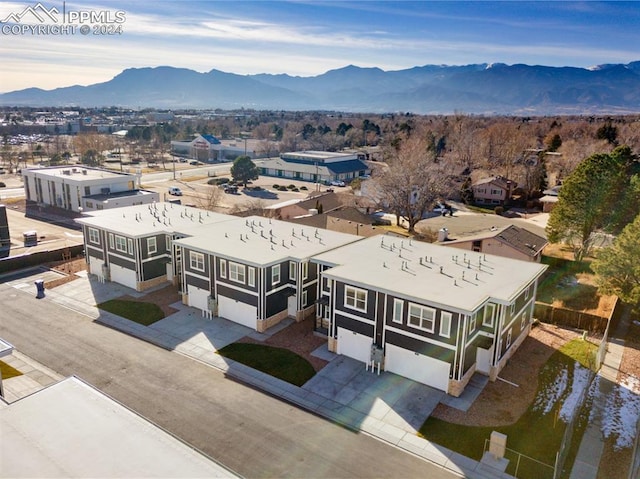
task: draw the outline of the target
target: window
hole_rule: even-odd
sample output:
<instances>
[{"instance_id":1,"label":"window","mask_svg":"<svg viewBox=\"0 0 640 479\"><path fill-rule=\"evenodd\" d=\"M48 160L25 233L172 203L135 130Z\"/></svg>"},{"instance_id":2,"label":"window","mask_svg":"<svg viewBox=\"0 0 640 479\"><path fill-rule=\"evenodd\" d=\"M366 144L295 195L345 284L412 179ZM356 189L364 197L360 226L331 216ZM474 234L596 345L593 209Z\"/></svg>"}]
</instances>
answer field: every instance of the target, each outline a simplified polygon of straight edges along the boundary
<instances>
[{"instance_id":1,"label":"window","mask_svg":"<svg viewBox=\"0 0 640 479\"><path fill-rule=\"evenodd\" d=\"M116 235L115 238L115 242L116 250L120 252L125 252L127 251L126 242L126 238L122 237L123 236Z\"/></svg>"},{"instance_id":2,"label":"window","mask_svg":"<svg viewBox=\"0 0 640 479\"><path fill-rule=\"evenodd\" d=\"M507 336L506 345L506 349L509 349L511 345L512 337L512 332L513 331L509 330Z\"/></svg>"},{"instance_id":3,"label":"window","mask_svg":"<svg viewBox=\"0 0 640 479\"><path fill-rule=\"evenodd\" d=\"M86 201L86 208L91 209L95 208L94 207L93 202L89 201Z\"/></svg>"},{"instance_id":4,"label":"window","mask_svg":"<svg viewBox=\"0 0 640 479\"><path fill-rule=\"evenodd\" d=\"M233 281L245 284L245 265L238 264L233 262L229 262L229 279Z\"/></svg>"},{"instance_id":5,"label":"window","mask_svg":"<svg viewBox=\"0 0 640 479\"><path fill-rule=\"evenodd\" d=\"M227 275L227 264L226 260L221 259L220 262L220 277L226 279Z\"/></svg>"},{"instance_id":6,"label":"window","mask_svg":"<svg viewBox=\"0 0 640 479\"><path fill-rule=\"evenodd\" d=\"M84 189L84 194L85 196L89 196L91 194L90 191L90 186L85 186Z\"/></svg>"},{"instance_id":7,"label":"window","mask_svg":"<svg viewBox=\"0 0 640 479\"><path fill-rule=\"evenodd\" d=\"M345 298L344 302L345 306L364 312L366 312L367 295L367 291L348 286L345 286Z\"/></svg>"},{"instance_id":8,"label":"window","mask_svg":"<svg viewBox=\"0 0 640 479\"><path fill-rule=\"evenodd\" d=\"M433 334L434 330L435 309L412 304L409 307L408 322L410 325L424 330Z\"/></svg>"},{"instance_id":9,"label":"window","mask_svg":"<svg viewBox=\"0 0 640 479\"><path fill-rule=\"evenodd\" d=\"M493 327L495 310L495 305L493 304L487 304L485 307L484 311L483 322L482 321L483 326L492 327Z\"/></svg>"},{"instance_id":10,"label":"window","mask_svg":"<svg viewBox=\"0 0 640 479\"><path fill-rule=\"evenodd\" d=\"M392 321L396 323L403 323L403 311L404 301L398 299L394 299L393 308L393 316Z\"/></svg>"},{"instance_id":11,"label":"window","mask_svg":"<svg viewBox=\"0 0 640 479\"><path fill-rule=\"evenodd\" d=\"M198 252L190 251L189 253L190 263L190 267L195 270L199 271L204 272L205 268L204 258L204 254Z\"/></svg>"},{"instance_id":12,"label":"window","mask_svg":"<svg viewBox=\"0 0 640 479\"><path fill-rule=\"evenodd\" d=\"M99 233L97 229L93 228L89 228L88 230L89 238L89 242L96 244L99 244Z\"/></svg>"},{"instance_id":13,"label":"window","mask_svg":"<svg viewBox=\"0 0 640 479\"><path fill-rule=\"evenodd\" d=\"M469 334L473 333L475 331L476 327L476 313L475 313L471 315L469 321Z\"/></svg>"},{"instance_id":14,"label":"window","mask_svg":"<svg viewBox=\"0 0 640 479\"><path fill-rule=\"evenodd\" d=\"M525 291L525 300L528 300L529 296L529 289L531 288L527 287L527 289Z\"/></svg>"},{"instance_id":15,"label":"window","mask_svg":"<svg viewBox=\"0 0 640 479\"><path fill-rule=\"evenodd\" d=\"M127 241L128 247L128 252L129 254L133 254L133 241L132 239L128 239Z\"/></svg>"},{"instance_id":16,"label":"window","mask_svg":"<svg viewBox=\"0 0 640 479\"><path fill-rule=\"evenodd\" d=\"M491 189L491 194L493 195L497 195L501 194L501 190L493 189Z\"/></svg>"},{"instance_id":17,"label":"window","mask_svg":"<svg viewBox=\"0 0 640 479\"><path fill-rule=\"evenodd\" d=\"M155 237L151 238L147 238L147 247L148 253L149 255L153 254L157 252L157 242Z\"/></svg>"},{"instance_id":18,"label":"window","mask_svg":"<svg viewBox=\"0 0 640 479\"><path fill-rule=\"evenodd\" d=\"M292 261L289 264L289 276L291 280L295 281L296 279L296 263Z\"/></svg>"},{"instance_id":19,"label":"window","mask_svg":"<svg viewBox=\"0 0 640 479\"><path fill-rule=\"evenodd\" d=\"M113 233L109 233L108 237L109 241L109 247L110 249L114 249L114 235Z\"/></svg>"},{"instance_id":20,"label":"window","mask_svg":"<svg viewBox=\"0 0 640 479\"><path fill-rule=\"evenodd\" d=\"M308 277L308 262L304 262L303 264L302 262L302 277L303 279L307 279Z\"/></svg>"},{"instance_id":21,"label":"window","mask_svg":"<svg viewBox=\"0 0 640 479\"><path fill-rule=\"evenodd\" d=\"M512 317L515 311L515 303L514 303L510 305L510 313Z\"/></svg>"},{"instance_id":22,"label":"window","mask_svg":"<svg viewBox=\"0 0 640 479\"><path fill-rule=\"evenodd\" d=\"M308 293L305 289L302 293L302 306L303 308L307 306L308 294Z\"/></svg>"},{"instance_id":23,"label":"window","mask_svg":"<svg viewBox=\"0 0 640 479\"><path fill-rule=\"evenodd\" d=\"M525 313L523 313L521 321L521 330L524 330L526 326L527 322L527 314Z\"/></svg>"},{"instance_id":24,"label":"window","mask_svg":"<svg viewBox=\"0 0 640 479\"><path fill-rule=\"evenodd\" d=\"M272 284L276 284L280 282L281 278L281 269L280 265L274 265L272 268Z\"/></svg>"},{"instance_id":25,"label":"window","mask_svg":"<svg viewBox=\"0 0 640 479\"><path fill-rule=\"evenodd\" d=\"M440 335L444 337L449 338L451 333L452 313L448 312L441 312L440 327Z\"/></svg>"}]
</instances>

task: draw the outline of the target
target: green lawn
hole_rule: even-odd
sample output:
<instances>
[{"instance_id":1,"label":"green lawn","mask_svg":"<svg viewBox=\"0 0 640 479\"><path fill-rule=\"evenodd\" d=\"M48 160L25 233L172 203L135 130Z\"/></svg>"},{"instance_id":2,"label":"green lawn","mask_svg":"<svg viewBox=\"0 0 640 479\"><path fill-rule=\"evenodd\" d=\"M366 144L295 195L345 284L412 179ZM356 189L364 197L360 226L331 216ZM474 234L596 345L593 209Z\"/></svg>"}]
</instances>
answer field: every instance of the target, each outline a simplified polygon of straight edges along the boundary
<instances>
[{"instance_id":1,"label":"green lawn","mask_svg":"<svg viewBox=\"0 0 640 479\"><path fill-rule=\"evenodd\" d=\"M542 263L549 266L538 286L537 295L537 300L547 304L552 304L556 301L561 301L564 307L578 310L597 309L600 297L597 293L597 287L592 284L594 275L590 267L590 263L585 261L579 262L542 255Z\"/></svg>"},{"instance_id":2,"label":"green lawn","mask_svg":"<svg viewBox=\"0 0 640 479\"><path fill-rule=\"evenodd\" d=\"M153 303L140 302L115 299L98 304L99 308L138 323L147 326L152 324L165 317L164 313L160 307Z\"/></svg>"},{"instance_id":3,"label":"green lawn","mask_svg":"<svg viewBox=\"0 0 640 479\"><path fill-rule=\"evenodd\" d=\"M576 362L588 367L593 363L592 358L597 346L587 341L577 339L568 343L552 355L540 372L538 389L536 397L525 413L514 425L495 427L472 427L453 424L431 417L427 419L418 433L427 439L473 459L480 460L483 453L485 441L494 430L507 435L507 447L543 463L553 465L567 424L560 417L561 408L570 397L572 380L577 373ZM542 466L535 462L522 457L518 470L518 478L537 479L551 478L553 474L552 468ZM514 475L518 457L508 455L509 463L507 473ZM574 432L573 441L579 442L583 429ZM557 384L568 384L566 390L559 392ZM548 410L544 410L546 405L550 406Z\"/></svg>"},{"instance_id":4,"label":"green lawn","mask_svg":"<svg viewBox=\"0 0 640 479\"><path fill-rule=\"evenodd\" d=\"M300 387L315 375L315 371L310 363L304 358L289 350L265 345L244 343L233 343L219 350L218 353L223 356L280 379Z\"/></svg>"},{"instance_id":5,"label":"green lawn","mask_svg":"<svg viewBox=\"0 0 640 479\"><path fill-rule=\"evenodd\" d=\"M0 360L0 366L1 376L3 380L8 379L14 377L20 376L24 373L22 373L16 369Z\"/></svg>"}]
</instances>

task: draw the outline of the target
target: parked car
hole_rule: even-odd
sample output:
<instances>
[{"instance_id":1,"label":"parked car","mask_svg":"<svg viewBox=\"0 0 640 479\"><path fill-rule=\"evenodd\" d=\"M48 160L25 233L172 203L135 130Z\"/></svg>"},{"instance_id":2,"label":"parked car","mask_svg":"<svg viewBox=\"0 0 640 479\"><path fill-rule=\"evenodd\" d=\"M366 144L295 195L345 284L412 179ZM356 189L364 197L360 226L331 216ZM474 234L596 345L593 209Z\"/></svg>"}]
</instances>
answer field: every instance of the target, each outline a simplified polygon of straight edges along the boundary
<instances>
[{"instance_id":1,"label":"parked car","mask_svg":"<svg viewBox=\"0 0 640 479\"><path fill-rule=\"evenodd\" d=\"M344 187L346 186L345 182L341 180L334 180L330 182L330 184L331 186Z\"/></svg>"},{"instance_id":2,"label":"parked car","mask_svg":"<svg viewBox=\"0 0 640 479\"><path fill-rule=\"evenodd\" d=\"M192 160L188 163L191 165L198 166L196 165L200 165L204 164L200 161L196 160Z\"/></svg>"},{"instance_id":3,"label":"parked car","mask_svg":"<svg viewBox=\"0 0 640 479\"><path fill-rule=\"evenodd\" d=\"M183 194L180 188L178 187L170 187L168 191L169 194L171 195L178 196L182 196Z\"/></svg>"},{"instance_id":4,"label":"parked car","mask_svg":"<svg viewBox=\"0 0 640 479\"><path fill-rule=\"evenodd\" d=\"M230 194L236 194L238 191L238 187L235 185L226 183L222 185L222 187L225 193Z\"/></svg>"},{"instance_id":5,"label":"parked car","mask_svg":"<svg viewBox=\"0 0 640 479\"><path fill-rule=\"evenodd\" d=\"M449 215L452 216L453 212L453 207L450 205L444 202L438 202L434 208L433 211L439 213L443 216Z\"/></svg>"}]
</instances>

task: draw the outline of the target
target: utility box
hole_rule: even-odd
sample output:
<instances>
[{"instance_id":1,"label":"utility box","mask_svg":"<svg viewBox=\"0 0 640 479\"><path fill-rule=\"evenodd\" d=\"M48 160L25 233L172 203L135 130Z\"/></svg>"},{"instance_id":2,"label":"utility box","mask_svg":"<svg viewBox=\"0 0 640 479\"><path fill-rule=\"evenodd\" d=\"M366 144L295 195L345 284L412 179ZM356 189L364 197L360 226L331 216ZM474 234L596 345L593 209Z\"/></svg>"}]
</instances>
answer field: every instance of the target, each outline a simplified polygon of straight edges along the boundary
<instances>
[{"instance_id":1,"label":"utility box","mask_svg":"<svg viewBox=\"0 0 640 479\"><path fill-rule=\"evenodd\" d=\"M39 279L34 281L35 284L37 289L37 293L36 297L37 299L41 299L45 297L45 288L44 281L43 279Z\"/></svg>"},{"instance_id":2,"label":"utility box","mask_svg":"<svg viewBox=\"0 0 640 479\"><path fill-rule=\"evenodd\" d=\"M38 239L37 232L35 231L27 231L23 233L24 247L31 246L36 246L38 243Z\"/></svg>"}]
</instances>

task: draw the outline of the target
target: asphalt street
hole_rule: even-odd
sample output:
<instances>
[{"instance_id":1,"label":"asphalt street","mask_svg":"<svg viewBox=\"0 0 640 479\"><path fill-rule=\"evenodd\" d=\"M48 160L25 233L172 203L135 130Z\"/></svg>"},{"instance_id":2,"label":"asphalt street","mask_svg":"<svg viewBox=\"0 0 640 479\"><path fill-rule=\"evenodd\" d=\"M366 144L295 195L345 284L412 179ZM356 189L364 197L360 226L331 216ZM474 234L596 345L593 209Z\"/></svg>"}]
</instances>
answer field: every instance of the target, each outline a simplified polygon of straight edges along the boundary
<instances>
[{"instance_id":1,"label":"asphalt street","mask_svg":"<svg viewBox=\"0 0 640 479\"><path fill-rule=\"evenodd\" d=\"M0 337L9 341L20 351L64 376L76 375L88 381L109 395L245 477L390 477L453 478L458 476L367 435L353 432L226 377L219 371L176 353L167 351L93 322L85 316L0 283Z\"/></svg>"}]
</instances>

